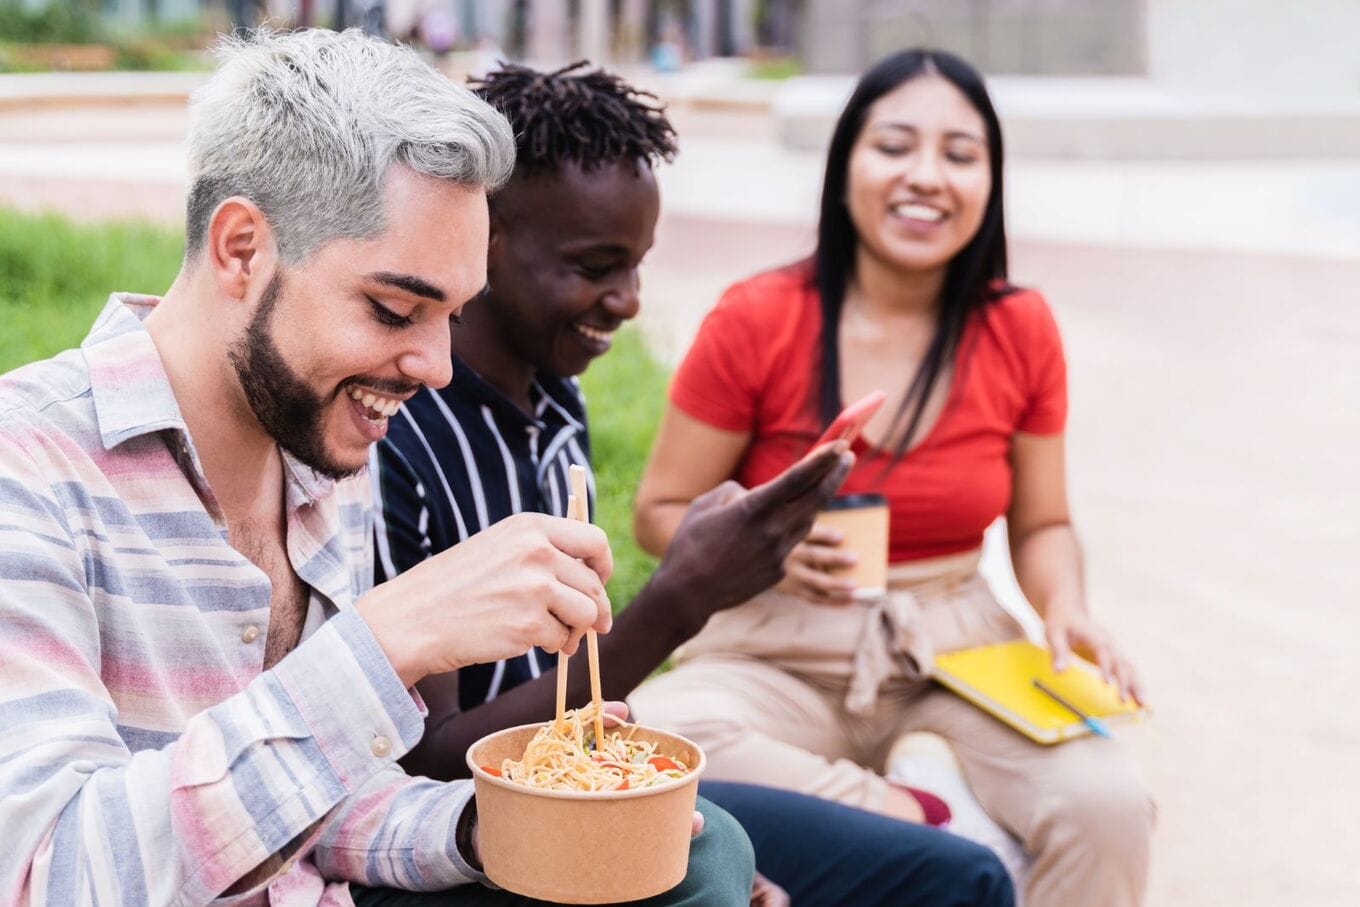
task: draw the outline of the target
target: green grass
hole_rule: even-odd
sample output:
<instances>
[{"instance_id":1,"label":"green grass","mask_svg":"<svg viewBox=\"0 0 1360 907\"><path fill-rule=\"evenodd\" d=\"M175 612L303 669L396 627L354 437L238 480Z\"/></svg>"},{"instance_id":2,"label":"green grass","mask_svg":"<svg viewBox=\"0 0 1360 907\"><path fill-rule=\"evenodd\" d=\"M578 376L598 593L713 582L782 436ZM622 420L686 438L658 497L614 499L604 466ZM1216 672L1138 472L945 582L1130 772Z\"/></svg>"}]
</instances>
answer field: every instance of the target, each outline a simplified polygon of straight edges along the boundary
<instances>
[{"instance_id":1,"label":"green grass","mask_svg":"<svg viewBox=\"0 0 1360 907\"><path fill-rule=\"evenodd\" d=\"M212 68L210 58L200 53L176 49L150 40L129 40L119 42L115 45L116 53L115 68L120 70L139 71L187 72L208 70Z\"/></svg>"},{"instance_id":2,"label":"green grass","mask_svg":"<svg viewBox=\"0 0 1360 907\"><path fill-rule=\"evenodd\" d=\"M79 344L111 291L122 290L157 294L166 290L176 275L182 252L182 236L173 230L133 223L77 225L56 216L35 216L0 208L0 341L0 373ZM627 329L619 333L613 350L593 365L582 379L591 411L591 437L597 483L598 517L613 545L616 569L608 589L616 608L628 603L650 574L656 562L633 544L631 529L632 500L664 402L667 373L646 353L637 330Z\"/></svg>"},{"instance_id":3,"label":"green grass","mask_svg":"<svg viewBox=\"0 0 1360 907\"><path fill-rule=\"evenodd\" d=\"M61 55L55 60L41 53L44 45L105 45L112 51L111 68L122 70L186 71L211 68L208 59L196 50L213 40L212 21L202 16L163 22L141 22L134 25L122 24L100 16L100 0L67 0L30 8L19 0L0 0L0 72L36 72L69 65L86 66L92 64L72 63Z\"/></svg>"},{"instance_id":4,"label":"green grass","mask_svg":"<svg viewBox=\"0 0 1360 907\"><path fill-rule=\"evenodd\" d=\"M615 559L615 573L607 588L616 611L628 603L646 581L657 561L636 547L632 533L633 498L661 415L668 379L667 372L646 352L638 330L630 328L620 331L610 352L594 363L581 379L589 408L593 465L596 478L598 521L609 536Z\"/></svg>"},{"instance_id":5,"label":"green grass","mask_svg":"<svg viewBox=\"0 0 1360 907\"><path fill-rule=\"evenodd\" d=\"M144 224L124 223L77 225L56 216L34 216L0 208L0 325L0 372L79 344L110 292L121 290L159 294L168 288L177 271L182 252L182 239L174 232Z\"/></svg>"}]
</instances>

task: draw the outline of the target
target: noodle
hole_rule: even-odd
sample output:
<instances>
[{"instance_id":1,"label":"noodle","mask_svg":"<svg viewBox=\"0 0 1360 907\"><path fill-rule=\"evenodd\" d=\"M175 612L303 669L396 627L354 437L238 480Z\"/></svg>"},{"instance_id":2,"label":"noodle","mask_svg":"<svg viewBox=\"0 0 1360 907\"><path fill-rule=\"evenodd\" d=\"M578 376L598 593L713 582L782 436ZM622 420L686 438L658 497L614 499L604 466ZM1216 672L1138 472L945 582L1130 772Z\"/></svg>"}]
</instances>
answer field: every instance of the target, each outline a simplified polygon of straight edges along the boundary
<instances>
[{"instance_id":1,"label":"noodle","mask_svg":"<svg viewBox=\"0 0 1360 907\"><path fill-rule=\"evenodd\" d=\"M484 766L484 770L513 782L536 788L579 791L612 791L654 787L685 776L689 770L683 762L656 753L656 743L632 739L636 725L625 735L617 731L606 734L602 746L596 747L591 725L597 715L595 705L565 712L564 720L551 722L540 729L529 743L521 760L505 759L499 770Z\"/></svg>"}]
</instances>

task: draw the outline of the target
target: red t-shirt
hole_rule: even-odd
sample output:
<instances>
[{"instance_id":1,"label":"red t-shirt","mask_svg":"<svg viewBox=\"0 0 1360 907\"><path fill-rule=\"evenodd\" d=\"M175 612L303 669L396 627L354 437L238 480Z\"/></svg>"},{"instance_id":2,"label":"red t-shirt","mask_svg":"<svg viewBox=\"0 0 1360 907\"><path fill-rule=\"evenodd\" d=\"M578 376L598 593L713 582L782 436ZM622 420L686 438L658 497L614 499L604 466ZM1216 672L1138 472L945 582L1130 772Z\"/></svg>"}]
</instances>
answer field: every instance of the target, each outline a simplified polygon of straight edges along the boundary
<instances>
[{"instance_id":1,"label":"red t-shirt","mask_svg":"<svg viewBox=\"0 0 1360 907\"><path fill-rule=\"evenodd\" d=\"M890 561L899 562L963 552L980 546L985 528L1008 509L1012 484L1009 450L1014 433L1053 434L1063 432L1066 415L1066 369L1058 330L1045 300L1036 291L1017 289L971 315L961 339L948 401L930 432L885 473L892 453L856 442L857 463L841 493L876 492L886 495L891 510ZM734 477L748 488L768 480L806 453L821 432L815 401L819 390L821 313L808 262L754 276L731 287L706 318L669 388L672 404L691 416L717 428L751 433L752 438Z\"/></svg>"}]
</instances>

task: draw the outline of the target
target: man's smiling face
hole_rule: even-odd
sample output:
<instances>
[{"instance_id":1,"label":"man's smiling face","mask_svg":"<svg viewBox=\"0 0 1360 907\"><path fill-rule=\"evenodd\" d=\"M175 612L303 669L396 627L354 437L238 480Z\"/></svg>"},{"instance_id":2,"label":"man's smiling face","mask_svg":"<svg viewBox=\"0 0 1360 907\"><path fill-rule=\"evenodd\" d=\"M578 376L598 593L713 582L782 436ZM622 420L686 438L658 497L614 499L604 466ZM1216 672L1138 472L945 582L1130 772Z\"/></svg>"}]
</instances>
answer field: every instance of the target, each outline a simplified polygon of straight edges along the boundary
<instances>
[{"instance_id":1,"label":"man's smiling face","mask_svg":"<svg viewBox=\"0 0 1360 907\"><path fill-rule=\"evenodd\" d=\"M423 385L442 387L451 377L450 322L486 283L488 217L485 191L417 175L404 167L393 167L384 190L387 230L377 238L328 242L298 265L282 268L261 294L247 327L231 346L230 356L244 395L256 417L285 450L321 473L337 477L357 472L367 462L369 446L386 435L387 421L401 402Z\"/></svg>"},{"instance_id":2,"label":"man's smiling face","mask_svg":"<svg viewBox=\"0 0 1360 907\"><path fill-rule=\"evenodd\" d=\"M611 347L613 332L640 310L638 265L652 245L660 204L655 177L646 162L621 161L587 171L572 163L550 173L515 178L496 196L488 271L491 295L486 314L496 325L498 334L519 359L560 378L579 374Z\"/></svg>"}]
</instances>

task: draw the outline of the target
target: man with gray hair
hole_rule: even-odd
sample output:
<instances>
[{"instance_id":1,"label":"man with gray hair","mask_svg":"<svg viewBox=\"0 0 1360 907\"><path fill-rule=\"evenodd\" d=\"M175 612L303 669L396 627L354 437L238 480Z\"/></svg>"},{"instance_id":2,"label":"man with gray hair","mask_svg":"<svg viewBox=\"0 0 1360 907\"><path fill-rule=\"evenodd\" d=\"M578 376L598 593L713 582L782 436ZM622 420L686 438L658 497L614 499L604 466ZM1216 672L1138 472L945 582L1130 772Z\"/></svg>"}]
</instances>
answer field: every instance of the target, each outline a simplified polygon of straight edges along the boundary
<instances>
[{"instance_id":1,"label":"man with gray hair","mask_svg":"<svg viewBox=\"0 0 1360 907\"><path fill-rule=\"evenodd\" d=\"M80 347L0 377L0 766L0 904L347 904L401 891L447 891L440 904L507 904L521 901L478 884L471 785L408 777L396 762L423 734L423 705L408 690L422 677L517 654L534 645L573 651L586 629L609 630L610 549L598 528L536 514L516 517L374 590L369 479L357 475L401 402L422 386L450 381L450 324L486 284L487 195L512 172L514 144L505 119L425 65L411 52L354 33L300 32L226 41L219 71L192 100L186 253L180 273L162 298L115 293ZM749 845L729 817L715 812L694 842L689 878L657 903L744 904L752 875Z\"/></svg>"}]
</instances>

